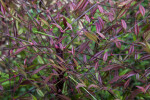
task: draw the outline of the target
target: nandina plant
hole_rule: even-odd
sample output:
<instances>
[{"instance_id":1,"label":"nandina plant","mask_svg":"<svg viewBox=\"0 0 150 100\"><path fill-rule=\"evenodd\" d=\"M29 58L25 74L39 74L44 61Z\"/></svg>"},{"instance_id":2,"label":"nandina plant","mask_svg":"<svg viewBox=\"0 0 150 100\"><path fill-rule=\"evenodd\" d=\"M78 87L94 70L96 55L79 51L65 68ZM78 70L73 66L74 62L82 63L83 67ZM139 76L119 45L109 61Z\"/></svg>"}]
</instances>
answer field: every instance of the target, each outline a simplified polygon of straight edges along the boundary
<instances>
[{"instance_id":1,"label":"nandina plant","mask_svg":"<svg viewBox=\"0 0 150 100\"><path fill-rule=\"evenodd\" d=\"M0 98L4 100L12 99L13 100L23 99L44 100L50 99L51 100L75 100L80 99L84 100L88 99L101 100L125 100L144 99L142 100L150 99L150 94L149 89L150 85L149 81L150 49L150 15L148 10L149 5L148 0L119 0L121 1L106 0L101 2L86 0L70 0L66 1L62 0L54 0L50 1L46 0L1 0L0 3L1 8L0 15L1 27L0 55L1 53L0 65L1 69L0 86L1 93L0 94Z\"/></svg>"}]
</instances>

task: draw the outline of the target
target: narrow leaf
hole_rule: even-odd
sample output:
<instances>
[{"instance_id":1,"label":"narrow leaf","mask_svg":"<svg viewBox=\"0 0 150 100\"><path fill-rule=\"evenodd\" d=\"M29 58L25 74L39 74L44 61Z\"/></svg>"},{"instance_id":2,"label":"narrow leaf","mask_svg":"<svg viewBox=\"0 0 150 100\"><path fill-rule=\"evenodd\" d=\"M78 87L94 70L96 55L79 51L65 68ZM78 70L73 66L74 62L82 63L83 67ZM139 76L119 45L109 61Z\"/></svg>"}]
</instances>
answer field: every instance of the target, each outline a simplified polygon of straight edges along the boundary
<instances>
[{"instance_id":1,"label":"narrow leaf","mask_svg":"<svg viewBox=\"0 0 150 100\"><path fill-rule=\"evenodd\" d=\"M141 4L139 7L139 10L143 17L145 14L145 9Z\"/></svg>"},{"instance_id":2,"label":"narrow leaf","mask_svg":"<svg viewBox=\"0 0 150 100\"><path fill-rule=\"evenodd\" d=\"M44 97L44 93L39 89L36 89L37 92L40 97Z\"/></svg>"},{"instance_id":3,"label":"narrow leaf","mask_svg":"<svg viewBox=\"0 0 150 100\"><path fill-rule=\"evenodd\" d=\"M42 66L37 69L33 71L32 75L33 75L37 73L43 69L47 66L49 65L44 65Z\"/></svg>"},{"instance_id":4,"label":"narrow leaf","mask_svg":"<svg viewBox=\"0 0 150 100\"><path fill-rule=\"evenodd\" d=\"M76 87L77 90L79 87L86 87L86 85L82 83L78 83Z\"/></svg>"},{"instance_id":5,"label":"narrow leaf","mask_svg":"<svg viewBox=\"0 0 150 100\"><path fill-rule=\"evenodd\" d=\"M85 15L85 19L90 23L90 17L89 19L88 15Z\"/></svg>"},{"instance_id":6,"label":"narrow leaf","mask_svg":"<svg viewBox=\"0 0 150 100\"><path fill-rule=\"evenodd\" d=\"M103 61L106 62L108 57L108 53L106 52L103 57Z\"/></svg>"},{"instance_id":7,"label":"narrow leaf","mask_svg":"<svg viewBox=\"0 0 150 100\"><path fill-rule=\"evenodd\" d=\"M129 55L131 55L134 51L134 45L131 45L129 49Z\"/></svg>"},{"instance_id":8,"label":"narrow leaf","mask_svg":"<svg viewBox=\"0 0 150 100\"><path fill-rule=\"evenodd\" d=\"M123 20L121 20L122 27L123 27L125 31L127 29L127 25L125 21Z\"/></svg>"},{"instance_id":9,"label":"narrow leaf","mask_svg":"<svg viewBox=\"0 0 150 100\"><path fill-rule=\"evenodd\" d=\"M100 12L100 13L104 13L104 12L103 8L99 5L97 6Z\"/></svg>"},{"instance_id":10,"label":"narrow leaf","mask_svg":"<svg viewBox=\"0 0 150 100\"><path fill-rule=\"evenodd\" d=\"M22 48L17 49L14 54L15 55L19 53L25 49L26 49L26 47L22 47Z\"/></svg>"},{"instance_id":11,"label":"narrow leaf","mask_svg":"<svg viewBox=\"0 0 150 100\"><path fill-rule=\"evenodd\" d=\"M92 34L86 31L84 31L84 34L91 40L95 42L98 42L97 39L98 41L98 37L94 34Z\"/></svg>"},{"instance_id":12,"label":"narrow leaf","mask_svg":"<svg viewBox=\"0 0 150 100\"><path fill-rule=\"evenodd\" d=\"M145 88L140 86L135 86L138 88L144 93L146 92Z\"/></svg>"}]
</instances>

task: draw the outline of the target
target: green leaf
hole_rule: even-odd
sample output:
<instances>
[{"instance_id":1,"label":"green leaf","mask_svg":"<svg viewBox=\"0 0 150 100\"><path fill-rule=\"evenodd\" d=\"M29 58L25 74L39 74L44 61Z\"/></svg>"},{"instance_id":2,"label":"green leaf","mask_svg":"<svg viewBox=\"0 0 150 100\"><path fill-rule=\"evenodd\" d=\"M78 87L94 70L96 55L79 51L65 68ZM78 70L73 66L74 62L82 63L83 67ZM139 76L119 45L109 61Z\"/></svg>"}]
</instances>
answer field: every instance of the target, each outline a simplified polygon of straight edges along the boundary
<instances>
[{"instance_id":1,"label":"green leaf","mask_svg":"<svg viewBox=\"0 0 150 100\"><path fill-rule=\"evenodd\" d=\"M123 70L120 74L119 72L119 76L126 74L129 70L130 69L127 69Z\"/></svg>"},{"instance_id":2,"label":"green leaf","mask_svg":"<svg viewBox=\"0 0 150 100\"><path fill-rule=\"evenodd\" d=\"M97 43L98 41L97 42L98 37L94 34L88 33L90 32L85 31L84 34L91 40Z\"/></svg>"},{"instance_id":3,"label":"green leaf","mask_svg":"<svg viewBox=\"0 0 150 100\"><path fill-rule=\"evenodd\" d=\"M33 95L31 94L33 100L37 100L37 98Z\"/></svg>"},{"instance_id":4,"label":"green leaf","mask_svg":"<svg viewBox=\"0 0 150 100\"><path fill-rule=\"evenodd\" d=\"M55 38L55 36L50 35L43 32L37 31L37 29L36 28L32 28L32 32L36 34L37 32L37 34L41 34L47 36L49 36Z\"/></svg>"},{"instance_id":5,"label":"green leaf","mask_svg":"<svg viewBox=\"0 0 150 100\"><path fill-rule=\"evenodd\" d=\"M41 56L38 56L37 58L40 64L44 64L44 62Z\"/></svg>"},{"instance_id":6,"label":"green leaf","mask_svg":"<svg viewBox=\"0 0 150 100\"><path fill-rule=\"evenodd\" d=\"M37 92L40 97L44 97L44 93L39 89L36 89Z\"/></svg>"}]
</instances>

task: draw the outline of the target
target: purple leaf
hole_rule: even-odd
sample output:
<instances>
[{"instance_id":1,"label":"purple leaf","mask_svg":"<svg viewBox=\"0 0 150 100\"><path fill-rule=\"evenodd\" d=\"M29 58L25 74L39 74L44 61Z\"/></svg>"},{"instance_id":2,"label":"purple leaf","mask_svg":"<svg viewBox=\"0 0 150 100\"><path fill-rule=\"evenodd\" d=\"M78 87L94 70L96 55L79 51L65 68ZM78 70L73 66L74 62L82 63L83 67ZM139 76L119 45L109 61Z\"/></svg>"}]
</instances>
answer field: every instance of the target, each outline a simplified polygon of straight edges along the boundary
<instances>
[{"instance_id":1,"label":"purple leaf","mask_svg":"<svg viewBox=\"0 0 150 100\"><path fill-rule=\"evenodd\" d=\"M139 60L146 60L150 59L150 55L146 55L142 56Z\"/></svg>"},{"instance_id":2,"label":"purple leaf","mask_svg":"<svg viewBox=\"0 0 150 100\"><path fill-rule=\"evenodd\" d=\"M135 86L138 88L144 93L146 93L146 92L145 88L140 86Z\"/></svg>"},{"instance_id":3,"label":"purple leaf","mask_svg":"<svg viewBox=\"0 0 150 100\"><path fill-rule=\"evenodd\" d=\"M60 38L56 41L55 45L56 44L60 43L63 39L67 37L68 36L64 36Z\"/></svg>"},{"instance_id":4,"label":"purple leaf","mask_svg":"<svg viewBox=\"0 0 150 100\"><path fill-rule=\"evenodd\" d=\"M97 70L99 65L98 60L95 64L95 70Z\"/></svg>"},{"instance_id":5,"label":"purple leaf","mask_svg":"<svg viewBox=\"0 0 150 100\"><path fill-rule=\"evenodd\" d=\"M124 88L127 88L129 84L131 79L128 79L124 84Z\"/></svg>"},{"instance_id":6,"label":"purple leaf","mask_svg":"<svg viewBox=\"0 0 150 100\"><path fill-rule=\"evenodd\" d=\"M121 48L121 42L117 41L115 43L118 48Z\"/></svg>"},{"instance_id":7,"label":"purple leaf","mask_svg":"<svg viewBox=\"0 0 150 100\"><path fill-rule=\"evenodd\" d=\"M5 15L5 11L6 12L4 7L3 7L1 3L1 11L3 15Z\"/></svg>"},{"instance_id":8,"label":"purple leaf","mask_svg":"<svg viewBox=\"0 0 150 100\"><path fill-rule=\"evenodd\" d=\"M102 33L98 33L100 36L101 37L104 39L106 39L106 38Z\"/></svg>"},{"instance_id":9,"label":"purple leaf","mask_svg":"<svg viewBox=\"0 0 150 100\"><path fill-rule=\"evenodd\" d=\"M51 23L54 25L58 28L61 30L59 31L63 31L62 27L59 25L55 23Z\"/></svg>"},{"instance_id":10,"label":"purple leaf","mask_svg":"<svg viewBox=\"0 0 150 100\"><path fill-rule=\"evenodd\" d=\"M90 17L89 19L88 15L85 15L85 19L90 23Z\"/></svg>"},{"instance_id":11,"label":"purple leaf","mask_svg":"<svg viewBox=\"0 0 150 100\"><path fill-rule=\"evenodd\" d=\"M105 23L104 22L102 18L100 17L98 17L98 21L99 21L101 27L103 28Z\"/></svg>"},{"instance_id":12,"label":"purple leaf","mask_svg":"<svg viewBox=\"0 0 150 100\"><path fill-rule=\"evenodd\" d=\"M88 46L88 45L90 42L89 40L88 42L84 42L84 43L80 45L80 50L79 48L78 53L82 53Z\"/></svg>"},{"instance_id":13,"label":"purple leaf","mask_svg":"<svg viewBox=\"0 0 150 100\"><path fill-rule=\"evenodd\" d=\"M123 20L121 20L122 27L123 27L125 31L127 29L127 25L125 21Z\"/></svg>"},{"instance_id":14,"label":"purple leaf","mask_svg":"<svg viewBox=\"0 0 150 100\"><path fill-rule=\"evenodd\" d=\"M141 4L139 7L139 10L143 17L145 14L145 9Z\"/></svg>"},{"instance_id":15,"label":"purple leaf","mask_svg":"<svg viewBox=\"0 0 150 100\"><path fill-rule=\"evenodd\" d=\"M99 86L92 84L90 85L89 85L88 89L89 89L93 87L95 88L99 88Z\"/></svg>"},{"instance_id":16,"label":"purple leaf","mask_svg":"<svg viewBox=\"0 0 150 100\"><path fill-rule=\"evenodd\" d=\"M129 49L129 55L131 55L134 51L134 45L131 45Z\"/></svg>"},{"instance_id":17,"label":"purple leaf","mask_svg":"<svg viewBox=\"0 0 150 100\"><path fill-rule=\"evenodd\" d=\"M104 12L103 8L99 5L98 4L98 8L101 13L105 13Z\"/></svg>"},{"instance_id":18,"label":"purple leaf","mask_svg":"<svg viewBox=\"0 0 150 100\"><path fill-rule=\"evenodd\" d=\"M42 66L37 69L33 71L32 75L33 75L37 73L43 69L47 66L49 65L44 65Z\"/></svg>"},{"instance_id":19,"label":"purple leaf","mask_svg":"<svg viewBox=\"0 0 150 100\"><path fill-rule=\"evenodd\" d=\"M67 22L66 22L68 27L69 27L71 31L72 29L72 25Z\"/></svg>"},{"instance_id":20,"label":"purple leaf","mask_svg":"<svg viewBox=\"0 0 150 100\"><path fill-rule=\"evenodd\" d=\"M34 55L36 56L31 57L28 62L29 64L33 62L33 60L39 55Z\"/></svg>"},{"instance_id":21,"label":"purple leaf","mask_svg":"<svg viewBox=\"0 0 150 100\"><path fill-rule=\"evenodd\" d=\"M1 84L0 86L0 90L3 90L3 86Z\"/></svg>"},{"instance_id":22,"label":"purple leaf","mask_svg":"<svg viewBox=\"0 0 150 100\"><path fill-rule=\"evenodd\" d=\"M135 35L138 36L139 32L139 27L137 23L137 21L135 21L135 25L134 30Z\"/></svg>"},{"instance_id":23,"label":"purple leaf","mask_svg":"<svg viewBox=\"0 0 150 100\"><path fill-rule=\"evenodd\" d=\"M100 32L102 28L99 22L97 22L95 23L96 27L97 33L101 33Z\"/></svg>"},{"instance_id":24,"label":"purple leaf","mask_svg":"<svg viewBox=\"0 0 150 100\"><path fill-rule=\"evenodd\" d=\"M106 62L108 57L108 53L106 52L103 57L103 61Z\"/></svg>"},{"instance_id":25,"label":"purple leaf","mask_svg":"<svg viewBox=\"0 0 150 100\"><path fill-rule=\"evenodd\" d=\"M150 84L148 85L147 85L145 89L146 91L150 88Z\"/></svg>"},{"instance_id":26,"label":"purple leaf","mask_svg":"<svg viewBox=\"0 0 150 100\"><path fill-rule=\"evenodd\" d=\"M86 85L82 83L78 83L78 86L77 84L76 89L78 89L80 87L86 87Z\"/></svg>"},{"instance_id":27,"label":"purple leaf","mask_svg":"<svg viewBox=\"0 0 150 100\"><path fill-rule=\"evenodd\" d=\"M109 83L111 84L115 82L116 82L124 76L117 76L113 78Z\"/></svg>"},{"instance_id":28,"label":"purple leaf","mask_svg":"<svg viewBox=\"0 0 150 100\"><path fill-rule=\"evenodd\" d=\"M94 55L89 61L90 61L94 60L100 56L101 56L104 51L105 50L103 50L99 52Z\"/></svg>"},{"instance_id":29,"label":"purple leaf","mask_svg":"<svg viewBox=\"0 0 150 100\"><path fill-rule=\"evenodd\" d=\"M114 70L119 68L123 68L123 67L117 64L112 64L114 65L109 65L103 68L101 71L105 71Z\"/></svg>"},{"instance_id":30,"label":"purple leaf","mask_svg":"<svg viewBox=\"0 0 150 100\"><path fill-rule=\"evenodd\" d=\"M13 54L15 55L19 53L25 49L26 49L26 47L22 47L22 48L17 49L15 53Z\"/></svg>"}]
</instances>

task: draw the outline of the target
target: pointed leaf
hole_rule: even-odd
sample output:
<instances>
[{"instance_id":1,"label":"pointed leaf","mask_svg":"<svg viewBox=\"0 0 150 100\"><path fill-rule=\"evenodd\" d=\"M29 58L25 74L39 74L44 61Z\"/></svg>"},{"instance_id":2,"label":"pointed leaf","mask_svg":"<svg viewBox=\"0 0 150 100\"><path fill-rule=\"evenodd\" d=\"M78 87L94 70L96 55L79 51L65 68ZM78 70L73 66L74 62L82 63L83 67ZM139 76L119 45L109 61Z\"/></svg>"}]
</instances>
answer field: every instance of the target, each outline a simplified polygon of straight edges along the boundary
<instances>
[{"instance_id":1,"label":"pointed leaf","mask_svg":"<svg viewBox=\"0 0 150 100\"><path fill-rule=\"evenodd\" d=\"M84 34L91 40L95 42L98 42L97 39L98 41L98 37L94 34L92 34L86 31L84 31Z\"/></svg>"},{"instance_id":2,"label":"pointed leaf","mask_svg":"<svg viewBox=\"0 0 150 100\"><path fill-rule=\"evenodd\" d=\"M90 23L90 17L89 19L88 15L85 15L85 19Z\"/></svg>"},{"instance_id":3,"label":"pointed leaf","mask_svg":"<svg viewBox=\"0 0 150 100\"><path fill-rule=\"evenodd\" d=\"M39 89L36 89L37 92L40 97L44 97L44 93Z\"/></svg>"},{"instance_id":4,"label":"pointed leaf","mask_svg":"<svg viewBox=\"0 0 150 100\"><path fill-rule=\"evenodd\" d=\"M129 55L131 55L134 51L134 45L131 45L129 49Z\"/></svg>"},{"instance_id":5,"label":"pointed leaf","mask_svg":"<svg viewBox=\"0 0 150 100\"><path fill-rule=\"evenodd\" d=\"M17 49L14 54L15 55L19 53L25 49L26 49L26 47L22 47L22 48Z\"/></svg>"},{"instance_id":6,"label":"pointed leaf","mask_svg":"<svg viewBox=\"0 0 150 100\"><path fill-rule=\"evenodd\" d=\"M88 86L88 90L89 89L93 87L94 88L98 88L100 87L94 84L90 84L92 85Z\"/></svg>"},{"instance_id":7,"label":"pointed leaf","mask_svg":"<svg viewBox=\"0 0 150 100\"><path fill-rule=\"evenodd\" d=\"M100 36L101 37L104 39L106 39L106 38L102 33L98 33Z\"/></svg>"},{"instance_id":8,"label":"pointed leaf","mask_svg":"<svg viewBox=\"0 0 150 100\"><path fill-rule=\"evenodd\" d=\"M143 17L145 14L145 9L141 4L139 7L139 10Z\"/></svg>"},{"instance_id":9,"label":"pointed leaf","mask_svg":"<svg viewBox=\"0 0 150 100\"><path fill-rule=\"evenodd\" d=\"M103 61L106 62L108 57L108 53L106 52L103 57Z\"/></svg>"},{"instance_id":10,"label":"pointed leaf","mask_svg":"<svg viewBox=\"0 0 150 100\"><path fill-rule=\"evenodd\" d=\"M101 56L104 51L103 49L102 51L101 51L97 53L92 57L91 58L89 61L95 60L97 58Z\"/></svg>"},{"instance_id":11,"label":"pointed leaf","mask_svg":"<svg viewBox=\"0 0 150 100\"><path fill-rule=\"evenodd\" d=\"M86 87L86 85L82 83L78 83L78 86L77 84L76 89L78 89L80 87Z\"/></svg>"},{"instance_id":12,"label":"pointed leaf","mask_svg":"<svg viewBox=\"0 0 150 100\"><path fill-rule=\"evenodd\" d=\"M32 75L33 75L37 73L43 69L47 66L49 65L44 65L42 66L37 69L33 71Z\"/></svg>"},{"instance_id":13,"label":"pointed leaf","mask_svg":"<svg viewBox=\"0 0 150 100\"><path fill-rule=\"evenodd\" d=\"M144 88L140 86L135 86L138 88L144 93L146 92L145 88Z\"/></svg>"},{"instance_id":14,"label":"pointed leaf","mask_svg":"<svg viewBox=\"0 0 150 100\"><path fill-rule=\"evenodd\" d=\"M79 49L78 52L78 53L82 53L88 46L90 42L90 41L86 42L85 42L81 44Z\"/></svg>"},{"instance_id":15,"label":"pointed leaf","mask_svg":"<svg viewBox=\"0 0 150 100\"><path fill-rule=\"evenodd\" d=\"M127 88L129 84L131 79L128 79L124 84L124 88Z\"/></svg>"},{"instance_id":16,"label":"pointed leaf","mask_svg":"<svg viewBox=\"0 0 150 100\"><path fill-rule=\"evenodd\" d=\"M125 31L127 29L127 25L125 21L123 20L121 20L122 27L123 27Z\"/></svg>"},{"instance_id":17,"label":"pointed leaf","mask_svg":"<svg viewBox=\"0 0 150 100\"><path fill-rule=\"evenodd\" d=\"M99 5L97 6L100 12L103 13L104 13L104 12L103 8Z\"/></svg>"},{"instance_id":18,"label":"pointed leaf","mask_svg":"<svg viewBox=\"0 0 150 100\"><path fill-rule=\"evenodd\" d=\"M66 22L68 27L69 27L71 31L72 29L72 25L67 22Z\"/></svg>"},{"instance_id":19,"label":"pointed leaf","mask_svg":"<svg viewBox=\"0 0 150 100\"><path fill-rule=\"evenodd\" d=\"M107 71L116 69L120 68L124 68L123 67L117 64L112 64L114 65L109 65L103 68L101 71Z\"/></svg>"},{"instance_id":20,"label":"pointed leaf","mask_svg":"<svg viewBox=\"0 0 150 100\"><path fill-rule=\"evenodd\" d=\"M135 23L134 32L137 37L139 33L139 27L136 21L135 20Z\"/></svg>"}]
</instances>

